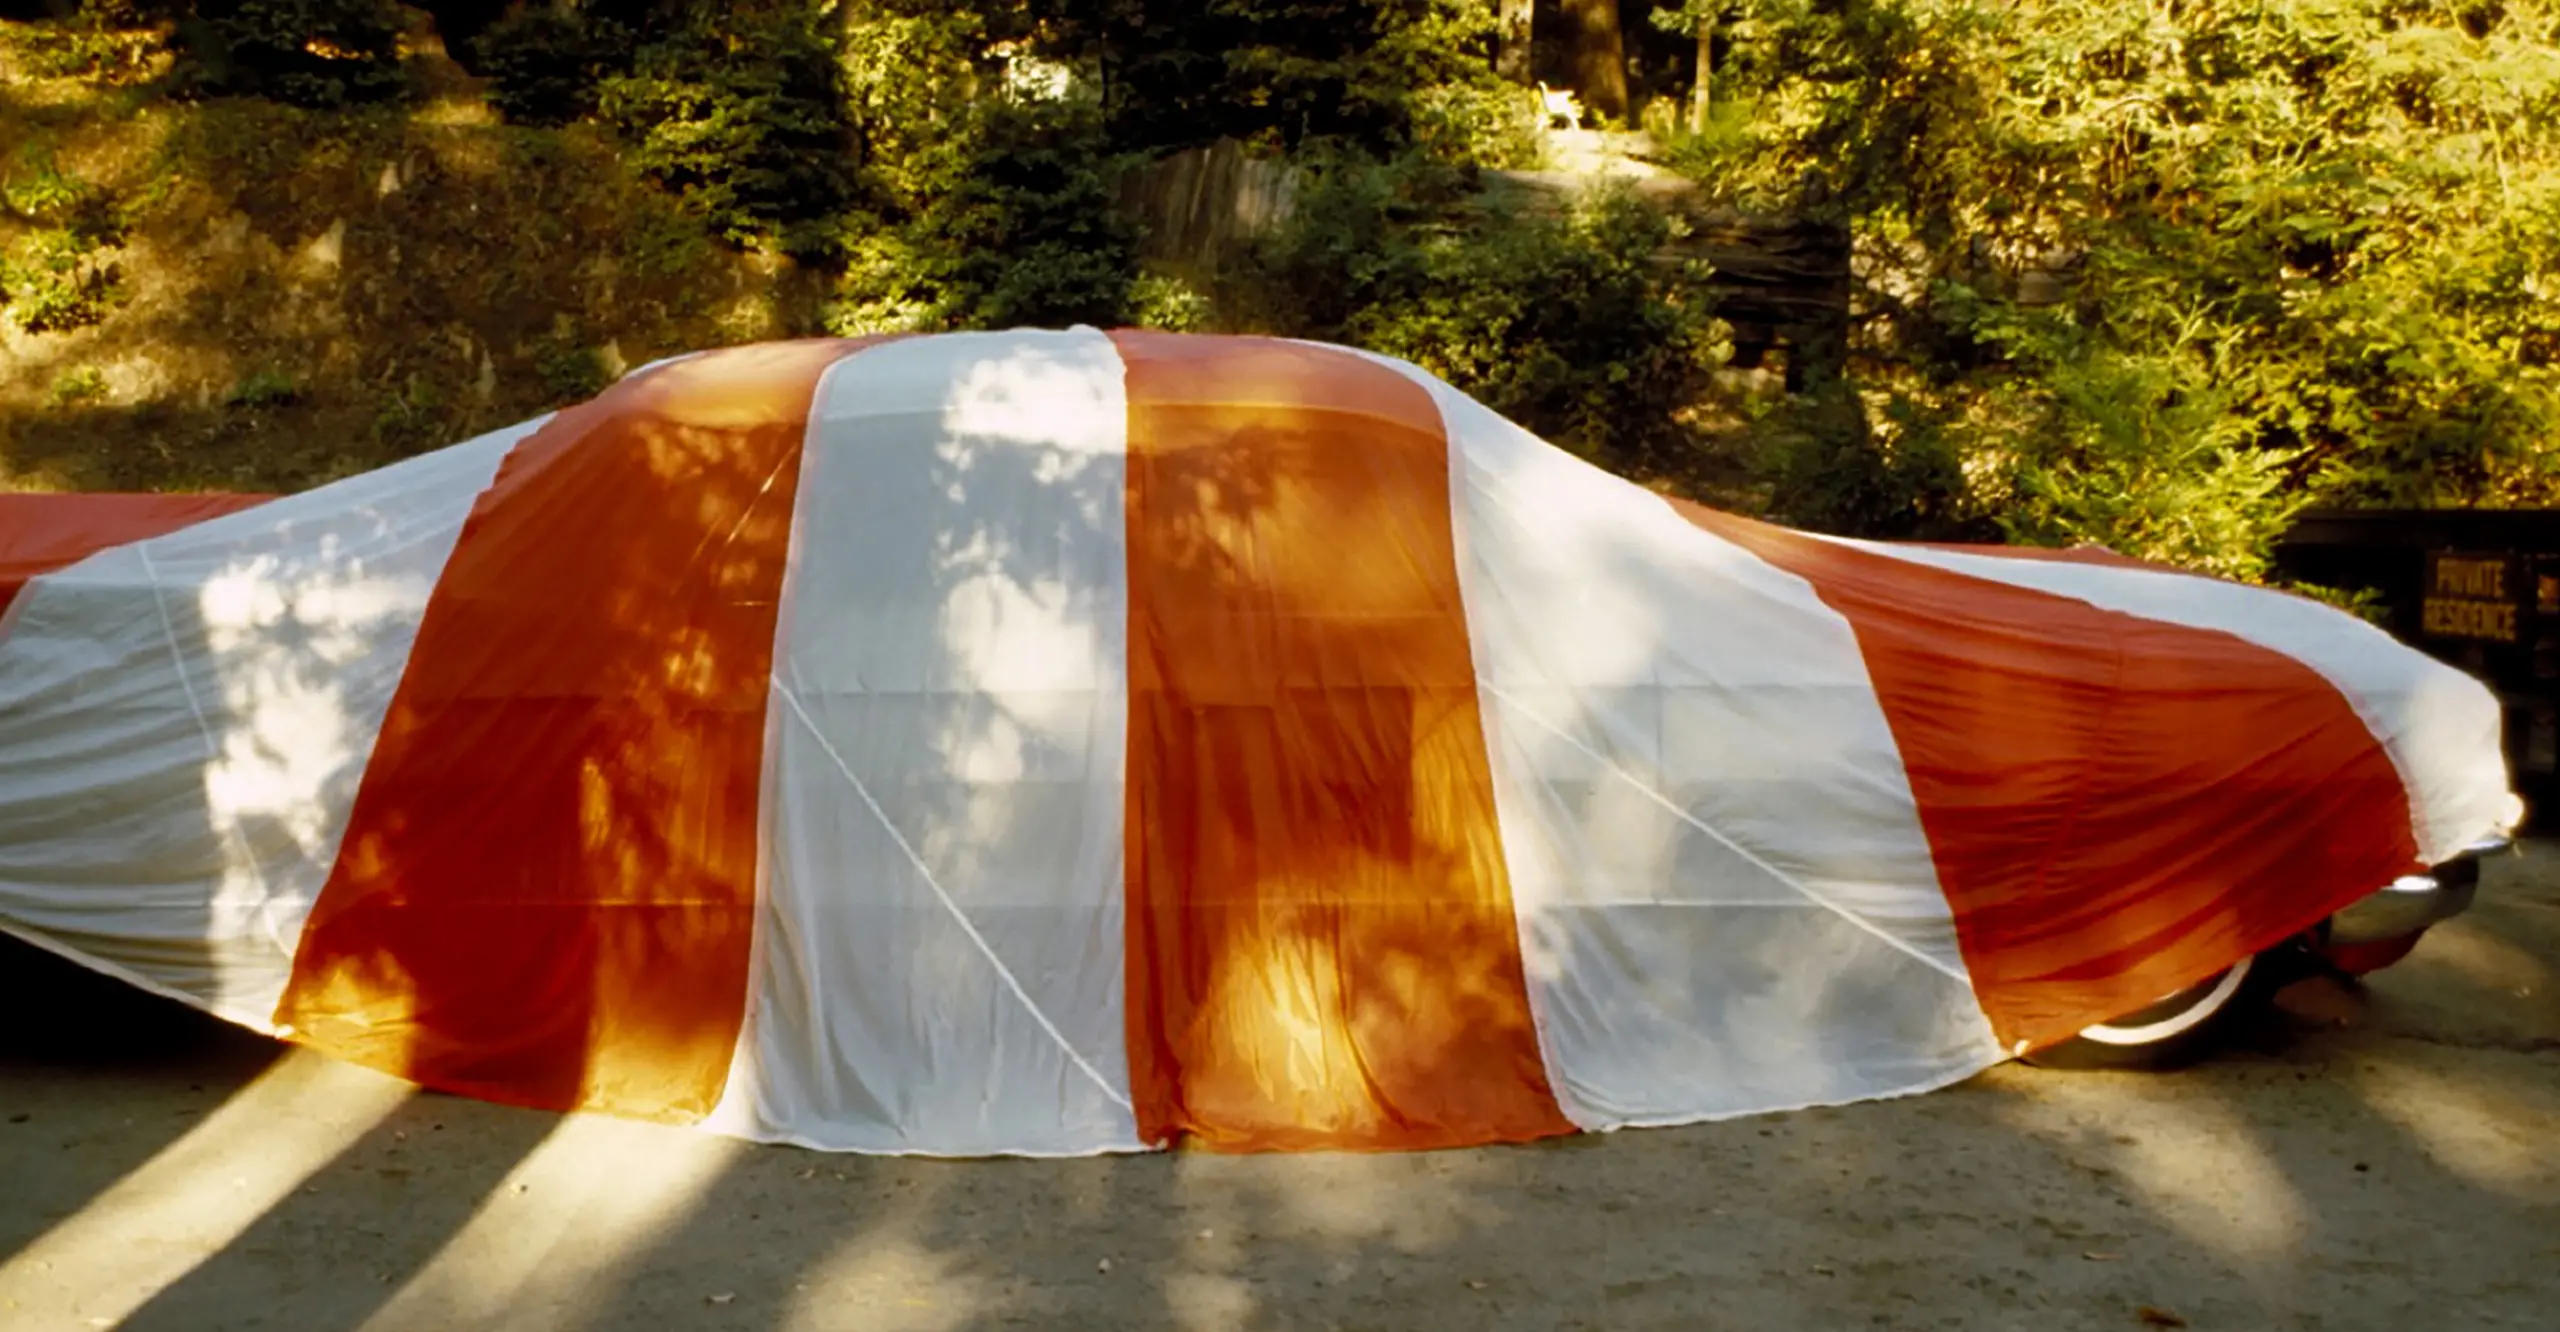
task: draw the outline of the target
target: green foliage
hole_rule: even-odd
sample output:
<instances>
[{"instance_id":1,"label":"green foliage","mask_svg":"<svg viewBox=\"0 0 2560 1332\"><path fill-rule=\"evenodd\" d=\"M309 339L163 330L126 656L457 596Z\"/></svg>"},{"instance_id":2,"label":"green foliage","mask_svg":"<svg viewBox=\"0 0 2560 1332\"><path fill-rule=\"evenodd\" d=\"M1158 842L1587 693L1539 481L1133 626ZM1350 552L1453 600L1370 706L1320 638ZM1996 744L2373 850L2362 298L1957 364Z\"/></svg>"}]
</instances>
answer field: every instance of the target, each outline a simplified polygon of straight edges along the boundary
<instances>
[{"instance_id":1,"label":"green foliage","mask_svg":"<svg viewBox=\"0 0 2560 1332\"><path fill-rule=\"evenodd\" d=\"M2246 6L2111 6L2083 0L1664 0L1625 8L1630 80L1669 159L1722 204L1846 223L1858 249L1846 366L1795 349L1797 389L1737 423L1784 519L1866 534L2088 542L2240 577L2262 577L2270 538L2305 503L2552 502L2560 483L2560 0L2266 0ZM426 6L512 123L596 122L667 202L625 218L605 275L667 303L717 243L782 250L834 286L823 323L840 332L1079 322L1193 328L1245 325L1366 345L1420 362L1539 431L1649 480L1692 474L1702 373L1719 354L1695 273L1660 261L1672 222L1627 197L1597 197L1553 216L1477 205L1475 169L1540 165L1532 100L1490 78L1491 0L746 0L457 0ZM13 32L13 61L46 74L139 83L173 33L178 87L334 108L400 95L399 9L387 0L87 0ZM1117 194L1135 159L1228 137L1316 169L1290 223L1237 272L1143 273ZM0 301L29 330L94 324L123 294L116 260L130 209L34 156L9 171ZM604 367L564 329L531 349L532 375L555 402L600 390ZM441 429L444 407L412 381L381 404L376 443L399 451ZM1695 128L1685 114L1702 23L1714 32L1712 114ZM269 145L236 155L281 178L295 153ZM564 243L558 218L523 223L533 246ZM514 134L513 143L591 142L586 135ZM553 165L527 156L508 167L528 179ZM280 378L239 405L294 392Z\"/></svg>"},{"instance_id":2,"label":"green foliage","mask_svg":"<svg viewBox=\"0 0 2560 1332\"><path fill-rule=\"evenodd\" d=\"M0 295L11 317L31 334L73 330L97 324L125 295L120 267L80 242L75 233L63 228L47 228L34 232L0 260Z\"/></svg>"},{"instance_id":3,"label":"green foliage","mask_svg":"<svg viewBox=\"0 0 2560 1332\"><path fill-rule=\"evenodd\" d=\"M1624 470L1676 477L1692 461L1681 412L1720 353L1714 321L1695 287L1696 272L1657 263L1671 223L1624 192L1596 191L1562 218L1529 213L1460 212L1459 180L1447 166L1411 160L1386 164L1343 159L1332 164L1303 195L1292 223L1261 248L1250 277L1261 322L1283 333L1345 342L1413 361L1533 430Z\"/></svg>"},{"instance_id":4,"label":"green foliage","mask_svg":"<svg viewBox=\"0 0 2560 1332\"><path fill-rule=\"evenodd\" d=\"M2546 500L2560 493L2560 109L2560 14L2545 0L2482 7L2455 0L2281 0L2237 9L2124 7L2046 0L2019 9L1971 0L1883 0L1837 7L1755 0L1740 12L1759 27L1718 73L1748 116L1683 144L1684 165L1736 202L1771 202L1848 218L1861 238L1869 317L1854 374L1869 395L1896 399L1958 468L1961 509L1993 515L2019 540L2091 540L2216 571L2253 575L2288 514L2305 503L2439 504ZM1778 500L1790 517L1849 526L1830 497L1798 483ZM1872 477L1884 469L1852 439L1811 453Z\"/></svg>"},{"instance_id":5,"label":"green foliage","mask_svg":"<svg viewBox=\"0 0 2560 1332\"><path fill-rule=\"evenodd\" d=\"M2011 540L2043 545L2103 544L2123 553L2238 579L2254 579L2265 571L2267 551L2307 498L2286 488L2287 453L2252 446L2243 416L2233 411L2234 391L2199 354L2140 354L2102 348L2054 365L2023 391L2020 439L2035 443L2012 451L2011 501L1998 517Z\"/></svg>"},{"instance_id":6,"label":"green foliage","mask_svg":"<svg viewBox=\"0 0 2560 1332\"><path fill-rule=\"evenodd\" d=\"M122 271L112 254L123 247L128 226L124 214L107 191L58 169L49 151L39 144L24 149L18 169L0 187L0 204L31 229L0 258L0 304L14 321L30 333L61 332L99 323L125 295Z\"/></svg>"},{"instance_id":7,"label":"green foliage","mask_svg":"<svg viewBox=\"0 0 2560 1332\"><path fill-rule=\"evenodd\" d=\"M633 31L607 14L597 14L566 3L535 3L512 9L468 42L464 55L473 70L492 81L491 101L508 120L525 125L558 126L592 115L597 110L600 86L606 79L627 70L637 43Z\"/></svg>"},{"instance_id":8,"label":"green foliage","mask_svg":"<svg viewBox=\"0 0 2560 1332\"><path fill-rule=\"evenodd\" d=\"M767 243L794 255L834 258L839 215L860 196L860 148L853 120L842 20L832 4L771 0L728 6L702 6L664 0L577 4L551 0L514 8L466 43L465 60L493 83L492 101L512 122L554 126L594 115L615 128L635 166L681 195L717 234L734 243Z\"/></svg>"},{"instance_id":9,"label":"green foliage","mask_svg":"<svg viewBox=\"0 0 2560 1332\"><path fill-rule=\"evenodd\" d=\"M432 385L412 375L388 395L377 408L373 423L374 440L394 455L409 455L445 443L446 422L443 401Z\"/></svg>"},{"instance_id":10,"label":"green foliage","mask_svg":"<svg viewBox=\"0 0 2560 1332\"><path fill-rule=\"evenodd\" d=\"M577 341L569 330L563 327L539 342L534 351L534 367L548 403L555 405L578 402L594 397L611 383L611 377L596 350Z\"/></svg>"},{"instance_id":11,"label":"green foliage","mask_svg":"<svg viewBox=\"0 0 2560 1332\"><path fill-rule=\"evenodd\" d=\"M1121 161L1110 149L1098 106L1086 99L995 97L950 115L937 142L919 144L894 175L884 175L883 205L890 215L854 218L838 300L828 315L829 328L843 334L898 330L1123 324L1142 306L1135 234L1116 205L1113 175Z\"/></svg>"},{"instance_id":12,"label":"green foliage","mask_svg":"<svg viewBox=\"0 0 2560 1332\"><path fill-rule=\"evenodd\" d=\"M821 14L806 6L780 3L703 10L687 6L668 32L636 48L628 71L603 78L596 90L598 110L627 137L634 165L679 191L729 240L767 240L790 254L824 253L832 230L826 223L857 196L854 145L837 49Z\"/></svg>"},{"instance_id":13,"label":"green foliage","mask_svg":"<svg viewBox=\"0 0 2560 1332\"><path fill-rule=\"evenodd\" d=\"M1121 323L1128 315L1136 273L1135 237L1116 209L1103 124L1095 108L1079 103L996 100L979 106L943 149L928 157L920 174L933 183L907 232L917 286L931 295L940 322L961 327Z\"/></svg>"},{"instance_id":14,"label":"green foliage","mask_svg":"<svg viewBox=\"0 0 2560 1332\"><path fill-rule=\"evenodd\" d=\"M2392 627L2389 607L2378 590L2371 588L2343 588L2300 582L2281 583L2282 589L2346 612L2386 630Z\"/></svg>"},{"instance_id":15,"label":"green foliage","mask_svg":"<svg viewBox=\"0 0 2560 1332\"><path fill-rule=\"evenodd\" d=\"M290 375L270 367L260 369L237 381L225 396L225 405L234 409L254 412L274 409L297 402L302 396L302 389Z\"/></svg>"},{"instance_id":16,"label":"green foliage","mask_svg":"<svg viewBox=\"0 0 2560 1332\"><path fill-rule=\"evenodd\" d=\"M168 6L180 12L175 29L187 79L201 92L216 95L251 96L308 108L324 108L390 101L408 91L398 56L399 14L390 0L197 0Z\"/></svg>"},{"instance_id":17,"label":"green foliage","mask_svg":"<svg viewBox=\"0 0 2560 1332\"><path fill-rule=\"evenodd\" d=\"M1422 105L1427 91L1484 80L1489 66L1494 9L1482 0L1207 0L1181 5L1144 5L1122 0L1053 0L1042 6L1052 46L1093 54L1109 96L1108 113L1116 141L1138 148L1192 145L1226 137L1290 146L1336 138L1383 149L1411 145L1421 117L1447 115Z\"/></svg>"},{"instance_id":18,"label":"green foliage","mask_svg":"<svg viewBox=\"0 0 2560 1332\"><path fill-rule=\"evenodd\" d=\"M936 294L918 279L924 261L901 232L884 228L851 236L843 248L844 266L834 297L822 314L823 325L833 335L849 337L884 333L928 331L944 327Z\"/></svg>"},{"instance_id":19,"label":"green foliage","mask_svg":"<svg viewBox=\"0 0 2560 1332\"><path fill-rule=\"evenodd\" d=\"M121 245L126 225L109 194L93 183L60 170L49 147L37 142L22 149L18 169L0 184L0 200L14 216L35 224L61 227L73 233L85 245Z\"/></svg>"},{"instance_id":20,"label":"green foliage","mask_svg":"<svg viewBox=\"0 0 2560 1332\"><path fill-rule=\"evenodd\" d=\"M57 406L69 406L100 400L108 394L109 386L103 371L93 366L84 366L68 370L56 377L49 389L50 400Z\"/></svg>"},{"instance_id":21,"label":"green foliage","mask_svg":"<svg viewBox=\"0 0 2560 1332\"><path fill-rule=\"evenodd\" d=\"M649 278L671 278L697 270L714 244L701 219L670 202L638 211L628 219L623 241L637 272Z\"/></svg>"},{"instance_id":22,"label":"green foliage","mask_svg":"<svg viewBox=\"0 0 2560 1332\"><path fill-rule=\"evenodd\" d=\"M717 9L656 0L521 5L469 42L468 60L496 84L495 100L512 120L548 124L593 115L618 129L635 164L676 191L725 240L764 242L841 272L826 324L841 331L1124 321L1140 309L1135 238L1116 207L1115 180L1131 152L1229 134L1297 141L1316 134L1353 134L1369 146L1416 141L1453 162L1532 165L1539 144L1523 93L1491 84L1483 68L1490 10L1476 1L1220 0L1200 12L1146 14L1117 0L987 0L959 5L910 0L774 0ZM1157 305L1155 317L1200 322L1203 310Z\"/></svg>"},{"instance_id":23,"label":"green foliage","mask_svg":"<svg viewBox=\"0 0 2560 1332\"><path fill-rule=\"evenodd\" d=\"M144 77L163 45L162 35L146 10L149 6L136 0L83 0L68 15L26 24L15 32L11 45L21 66L29 73L43 78L76 78L104 84L127 84Z\"/></svg>"},{"instance_id":24,"label":"green foliage","mask_svg":"<svg viewBox=\"0 0 2560 1332\"><path fill-rule=\"evenodd\" d=\"M1215 321L1215 307L1209 295L1178 276L1144 272L1132 284L1129 300L1128 323L1133 326L1170 332L1210 331Z\"/></svg>"},{"instance_id":25,"label":"green foliage","mask_svg":"<svg viewBox=\"0 0 2560 1332\"><path fill-rule=\"evenodd\" d=\"M1413 138L1420 151L1441 161L1495 169L1534 170L1545 164L1546 150L1539 107L1529 91L1491 79L1475 79L1466 82L1423 89L1410 100Z\"/></svg>"},{"instance_id":26,"label":"green foliage","mask_svg":"<svg viewBox=\"0 0 2560 1332\"><path fill-rule=\"evenodd\" d=\"M1877 394L1872 409L1852 383L1831 378L1783 401L1756 423L1753 447L1744 461L1771 488L1778 518L1815 529L1882 539L1991 540L2000 532L1966 473L1965 444L1971 423L1932 403L1891 389Z\"/></svg>"}]
</instances>

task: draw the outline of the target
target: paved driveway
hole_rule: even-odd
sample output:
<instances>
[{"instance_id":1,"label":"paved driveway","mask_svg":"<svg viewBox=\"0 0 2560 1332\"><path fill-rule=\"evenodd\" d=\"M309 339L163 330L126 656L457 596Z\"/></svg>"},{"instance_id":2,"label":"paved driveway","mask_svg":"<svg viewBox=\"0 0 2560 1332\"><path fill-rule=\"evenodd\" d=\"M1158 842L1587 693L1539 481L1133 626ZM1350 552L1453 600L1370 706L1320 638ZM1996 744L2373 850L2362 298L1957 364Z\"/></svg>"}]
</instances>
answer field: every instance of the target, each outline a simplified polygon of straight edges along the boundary
<instances>
[{"instance_id":1,"label":"paved driveway","mask_svg":"<svg viewBox=\"0 0 2560 1332\"><path fill-rule=\"evenodd\" d=\"M644 1126L544 1116L433 1096L168 1010L12 944L0 962L0 1328L11 1329L839 1329L882 1332L999 1328L1848 1328L2551 1328L2560 1325L2560 845L2492 866L2481 906L2360 994L2313 987L2238 1053L2178 1076L2059 1074L2012 1067L1912 1100L1529 1147L1381 1157L1207 1157L953 1163L865 1159L731 1144Z\"/></svg>"}]
</instances>

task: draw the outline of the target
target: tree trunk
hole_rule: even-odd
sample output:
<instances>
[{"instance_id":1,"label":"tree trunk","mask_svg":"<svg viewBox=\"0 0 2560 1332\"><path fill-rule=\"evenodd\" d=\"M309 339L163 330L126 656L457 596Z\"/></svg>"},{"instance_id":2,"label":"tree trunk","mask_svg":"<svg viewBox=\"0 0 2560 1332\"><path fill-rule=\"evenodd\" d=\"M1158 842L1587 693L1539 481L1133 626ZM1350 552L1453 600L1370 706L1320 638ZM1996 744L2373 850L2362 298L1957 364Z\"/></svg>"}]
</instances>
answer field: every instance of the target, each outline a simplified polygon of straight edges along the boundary
<instances>
[{"instance_id":1,"label":"tree trunk","mask_svg":"<svg viewBox=\"0 0 2560 1332\"><path fill-rule=\"evenodd\" d=\"M1524 86L1532 81L1531 59L1534 0L1499 0L1497 43L1495 69L1500 78Z\"/></svg>"},{"instance_id":2,"label":"tree trunk","mask_svg":"<svg viewBox=\"0 0 2560 1332\"><path fill-rule=\"evenodd\" d=\"M1574 89L1584 106L1598 117L1624 125L1629 113L1624 51L1618 16L1619 0L1562 0Z\"/></svg>"},{"instance_id":3,"label":"tree trunk","mask_svg":"<svg viewBox=\"0 0 2560 1332\"><path fill-rule=\"evenodd\" d=\"M1712 103L1714 17L1703 14L1697 21L1696 33L1695 78L1691 102L1690 120L1692 131L1703 133L1709 125Z\"/></svg>"}]
</instances>

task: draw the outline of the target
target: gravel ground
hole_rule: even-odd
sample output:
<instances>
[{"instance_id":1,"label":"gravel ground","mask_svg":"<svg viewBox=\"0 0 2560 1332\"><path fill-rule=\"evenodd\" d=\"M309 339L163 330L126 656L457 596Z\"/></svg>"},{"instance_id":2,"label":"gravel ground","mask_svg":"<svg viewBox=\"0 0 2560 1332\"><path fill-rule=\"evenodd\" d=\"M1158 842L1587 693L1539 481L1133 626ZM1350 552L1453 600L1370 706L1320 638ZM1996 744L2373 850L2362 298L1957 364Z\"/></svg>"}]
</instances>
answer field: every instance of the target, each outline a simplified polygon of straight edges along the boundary
<instances>
[{"instance_id":1,"label":"gravel ground","mask_svg":"<svg viewBox=\"0 0 2560 1332\"><path fill-rule=\"evenodd\" d=\"M1397 1156L1212 1157L934 1163L750 1147L647 1126L546 1116L431 1095L197 1019L10 945L0 964L0 1329L827 1329L938 1332L1005 1327L1354 1328L1425 1332L1486 1328L2560 1328L2560 844L2492 865L2480 905L2361 992L2311 984L2231 1055L2178 1075L2066 1074L2006 1066L1960 1087L1907 1100L1529 1147Z\"/></svg>"}]
</instances>

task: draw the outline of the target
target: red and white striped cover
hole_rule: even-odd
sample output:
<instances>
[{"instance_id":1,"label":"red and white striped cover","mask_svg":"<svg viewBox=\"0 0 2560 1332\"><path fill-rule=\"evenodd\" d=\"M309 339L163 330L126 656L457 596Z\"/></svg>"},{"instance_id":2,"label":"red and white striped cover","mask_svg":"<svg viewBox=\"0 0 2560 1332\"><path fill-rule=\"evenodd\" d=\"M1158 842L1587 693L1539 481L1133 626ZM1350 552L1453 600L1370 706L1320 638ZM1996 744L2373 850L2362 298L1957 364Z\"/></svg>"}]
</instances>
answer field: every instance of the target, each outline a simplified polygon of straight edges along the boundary
<instances>
[{"instance_id":1,"label":"red and white striped cover","mask_svg":"<svg viewBox=\"0 0 2560 1332\"><path fill-rule=\"evenodd\" d=\"M1308 343L1080 330L759 345L661 362L580 407L316 491L272 500L0 509L0 927L226 1017L433 1086L509 1103L687 1122L749 1138L872 1152L1082 1154L1196 1141L1219 1148L1416 1148L1695 1120L1926 1090L2191 983L2515 817L2490 693L2349 617L2297 598L2135 565L1821 539L1665 500L1551 448L1411 366Z\"/></svg>"}]
</instances>

